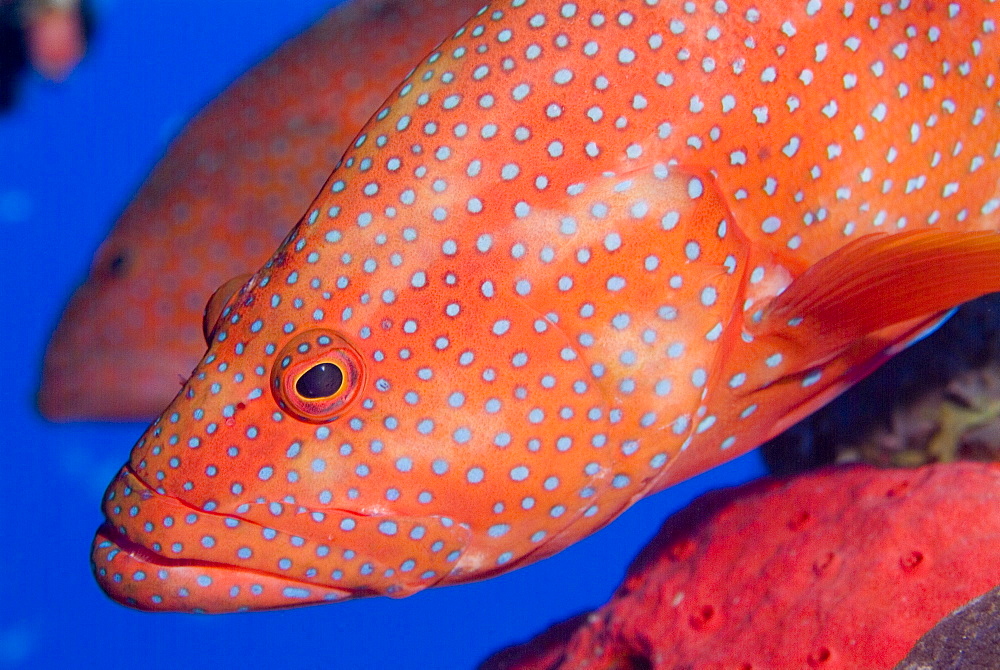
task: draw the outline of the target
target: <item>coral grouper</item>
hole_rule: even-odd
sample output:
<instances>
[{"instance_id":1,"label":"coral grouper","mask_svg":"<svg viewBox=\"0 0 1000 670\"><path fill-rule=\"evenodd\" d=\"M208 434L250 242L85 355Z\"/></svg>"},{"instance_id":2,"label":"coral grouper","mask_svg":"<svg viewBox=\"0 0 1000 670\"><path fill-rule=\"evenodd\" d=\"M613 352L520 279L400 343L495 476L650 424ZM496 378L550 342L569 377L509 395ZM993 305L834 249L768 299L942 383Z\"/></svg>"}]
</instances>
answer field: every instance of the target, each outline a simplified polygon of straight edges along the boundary
<instances>
[{"instance_id":1,"label":"coral grouper","mask_svg":"<svg viewBox=\"0 0 1000 670\"><path fill-rule=\"evenodd\" d=\"M835 1L506 0L489 4L447 39L402 82L357 137L308 211L267 263L246 281L229 284L210 304L208 351L176 398L144 435L108 491L92 557L99 582L113 598L140 609L222 611L284 607L379 594L403 596L428 587L486 578L547 556L602 527L637 500L754 447L824 403L934 325L957 303L1000 288L1000 146L998 4L985 1L882 4Z\"/></svg>"}]
</instances>

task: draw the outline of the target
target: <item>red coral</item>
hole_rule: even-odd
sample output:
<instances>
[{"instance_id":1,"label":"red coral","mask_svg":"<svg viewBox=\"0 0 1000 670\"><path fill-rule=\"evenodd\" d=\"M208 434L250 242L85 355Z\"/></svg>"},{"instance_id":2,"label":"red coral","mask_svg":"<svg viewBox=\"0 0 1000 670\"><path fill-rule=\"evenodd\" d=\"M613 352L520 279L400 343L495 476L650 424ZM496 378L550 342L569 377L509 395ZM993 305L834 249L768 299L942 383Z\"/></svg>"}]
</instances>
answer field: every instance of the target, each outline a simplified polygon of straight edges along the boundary
<instances>
[{"instance_id":1,"label":"red coral","mask_svg":"<svg viewBox=\"0 0 1000 670\"><path fill-rule=\"evenodd\" d=\"M903 658L919 638L952 611L1000 582L1000 465L964 462L928 466L914 470L883 470L862 466L824 469L789 480L766 479L743 487L709 493L666 522L657 537L638 557L612 600L567 632L564 626L558 642L550 634L540 655L537 640L494 656L484 667L571 668L891 668Z\"/></svg>"}]
</instances>

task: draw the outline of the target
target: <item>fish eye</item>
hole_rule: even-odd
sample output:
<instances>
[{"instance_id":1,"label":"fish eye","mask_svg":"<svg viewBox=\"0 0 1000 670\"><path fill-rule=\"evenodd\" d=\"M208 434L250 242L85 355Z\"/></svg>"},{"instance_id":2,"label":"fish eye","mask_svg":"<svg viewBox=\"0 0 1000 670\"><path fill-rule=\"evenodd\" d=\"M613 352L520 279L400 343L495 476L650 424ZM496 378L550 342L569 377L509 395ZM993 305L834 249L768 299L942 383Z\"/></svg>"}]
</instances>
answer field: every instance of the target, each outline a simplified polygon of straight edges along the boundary
<instances>
[{"instance_id":1,"label":"fish eye","mask_svg":"<svg viewBox=\"0 0 1000 670\"><path fill-rule=\"evenodd\" d=\"M129 263L129 259L127 253L123 251L117 254L108 262L107 269L109 276L116 278L122 277L127 271Z\"/></svg>"},{"instance_id":2,"label":"fish eye","mask_svg":"<svg viewBox=\"0 0 1000 670\"><path fill-rule=\"evenodd\" d=\"M324 362L313 366L307 370L296 380L295 385L296 390L300 396L310 399L315 399L333 396L342 388L344 379L343 370L336 364L329 362Z\"/></svg>"},{"instance_id":3,"label":"fish eye","mask_svg":"<svg viewBox=\"0 0 1000 670\"><path fill-rule=\"evenodd\" d=\"M365 379L365 370L360 354L337 332L325 329L312 329L298 334L283 346L273 364L271 374L272 393L281 408L296 418L313 423L323 423L335 420L360 395Z\"/></svg>"},{"instance_id":4,"label":"fish eye","mask_svg":"<svg viewBox=\"0 0 1000 670\"><path fill-rule=\"evenodd\" d=\"M131 272L133 265L133 259L128 248L107 249L103 247L95 255L91 271L92 277L107 281L116 281L124 278Z\"/></svg>"}]
</instances>

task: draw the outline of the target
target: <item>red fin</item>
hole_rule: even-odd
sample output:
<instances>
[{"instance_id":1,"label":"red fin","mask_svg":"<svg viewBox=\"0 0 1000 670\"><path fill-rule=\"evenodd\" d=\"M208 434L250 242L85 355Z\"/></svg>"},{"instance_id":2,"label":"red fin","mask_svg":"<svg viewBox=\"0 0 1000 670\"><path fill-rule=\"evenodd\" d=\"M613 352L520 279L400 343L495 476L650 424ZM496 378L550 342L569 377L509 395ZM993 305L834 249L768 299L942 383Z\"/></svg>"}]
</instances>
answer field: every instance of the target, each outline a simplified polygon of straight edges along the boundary
<instances>
[{"instance_id":1,"label":"red fin","mask_svg":"<svg viewBox=\"0 0 1000 670\"><path fill-rule=\"evenodd\" d=\"M754 318L748 329L754 334L771 334L799 342L810 352L801 365L816 364L858 339L887 327L921 317L930 316L987 293L1000 291L1000 234L990 231L965 232L961 233L925 230L902 233L867 235L847 245L808 269Z\"/></svg>"}]
</instances>

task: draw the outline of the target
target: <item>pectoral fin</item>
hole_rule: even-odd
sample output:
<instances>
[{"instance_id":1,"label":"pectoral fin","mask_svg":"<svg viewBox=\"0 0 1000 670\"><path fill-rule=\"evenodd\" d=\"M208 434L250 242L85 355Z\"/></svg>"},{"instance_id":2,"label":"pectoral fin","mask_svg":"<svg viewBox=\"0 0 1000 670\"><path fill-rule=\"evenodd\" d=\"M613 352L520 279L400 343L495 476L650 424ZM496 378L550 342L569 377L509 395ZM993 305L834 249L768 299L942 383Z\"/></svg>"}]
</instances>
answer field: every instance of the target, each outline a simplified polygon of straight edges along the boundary
<instances>
[{"instance_id":1,"label":"pectoral fin","mask_svg":"<svg viewBox=\"0 0 1000 670\"><path fill-rule=\"evenodd\" d=\"M809 268L767 306L751 316L748 330L756 336L772 335L795 343L796 368L803 370L821 363L858 340L887 328L922 318L928 319L961 303L1000 289L1000 234L993 232L948 232L925 230L890 235L876 234L860 238Z\"/></svg>"}]
</instances>

